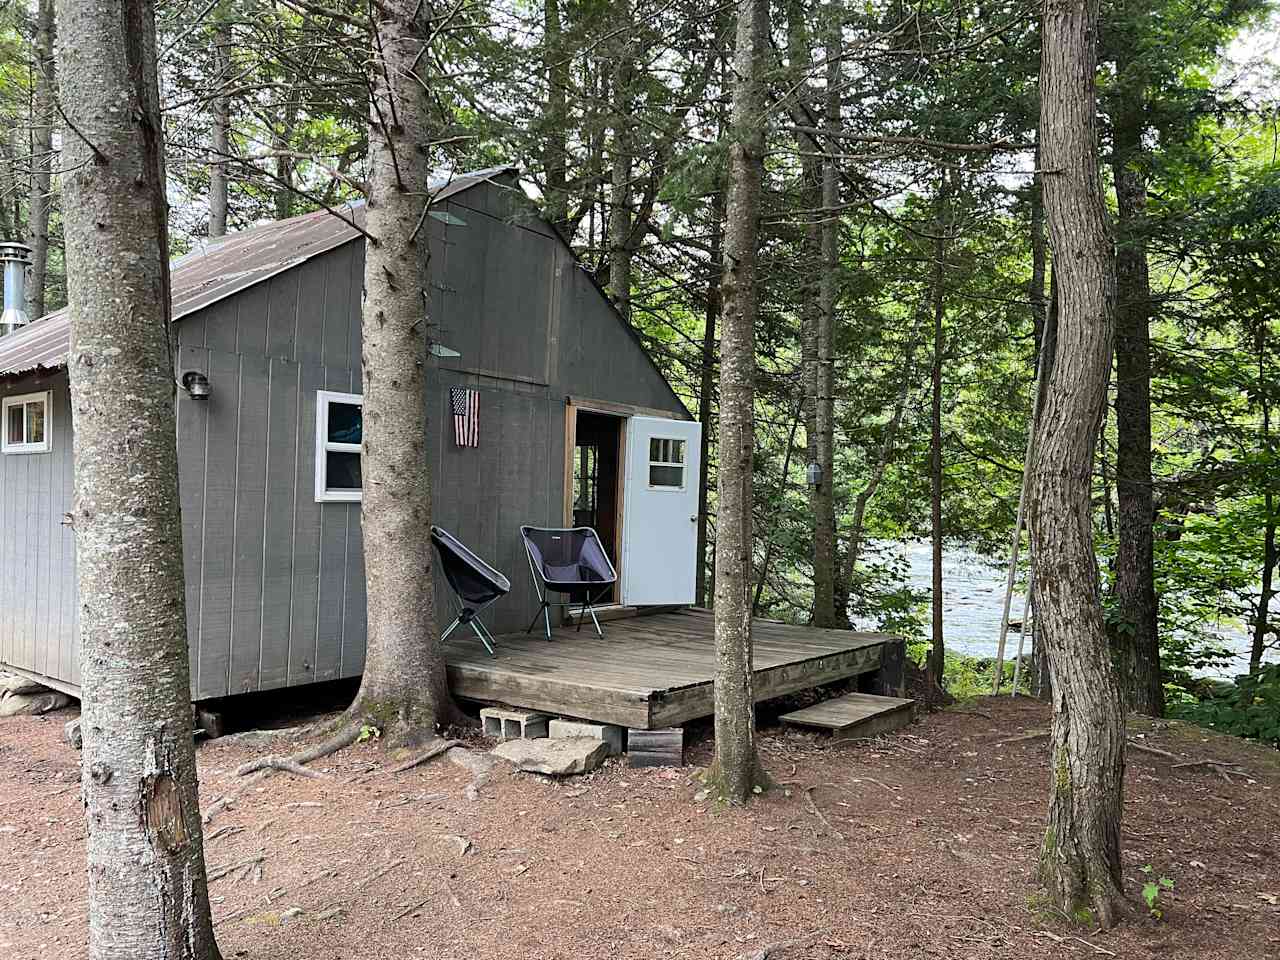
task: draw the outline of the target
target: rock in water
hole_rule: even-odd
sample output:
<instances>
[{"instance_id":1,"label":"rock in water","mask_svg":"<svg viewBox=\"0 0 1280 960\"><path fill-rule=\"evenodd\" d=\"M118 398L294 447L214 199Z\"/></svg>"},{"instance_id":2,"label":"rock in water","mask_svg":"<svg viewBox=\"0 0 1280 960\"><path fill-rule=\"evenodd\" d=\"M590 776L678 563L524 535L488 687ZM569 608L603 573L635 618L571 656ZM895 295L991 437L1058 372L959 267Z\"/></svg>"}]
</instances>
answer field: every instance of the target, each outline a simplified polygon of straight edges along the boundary
<instances>
[{"instance_id":1,"label":"rock in water","mask_svg":"<svg viewBox=\"0 0 1280 960\"><path fill-rule=\"evenodd\" d=\"M519 770L553 776L566 776L586 773L598 767L608 755L608 745L604 741L587 738L541 738L532 740L512 740L502 743L491 751L493 755L515 764Z\"/></svg>"},{"instance_id":2,"label":"rock in water","mask_svg":"<svg viewBox=\"0 0 1280 960\"><path fill-rule=\"evenodd\" d=\"M8 717L22 715L40 715L71 705L72 698L60 692L48 691L43 693L31 694L11 694L0 701L0 717Z\"/></svg>"}]
</instances>

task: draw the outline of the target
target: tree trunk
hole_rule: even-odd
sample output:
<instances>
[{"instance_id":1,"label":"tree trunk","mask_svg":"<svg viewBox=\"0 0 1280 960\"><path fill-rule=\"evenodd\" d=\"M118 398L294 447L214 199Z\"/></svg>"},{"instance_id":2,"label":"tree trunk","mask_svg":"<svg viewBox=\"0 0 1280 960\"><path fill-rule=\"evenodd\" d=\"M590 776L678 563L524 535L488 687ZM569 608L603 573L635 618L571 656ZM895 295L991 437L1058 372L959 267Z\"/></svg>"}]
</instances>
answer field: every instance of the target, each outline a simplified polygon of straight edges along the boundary
<instances>
[{"instance_id":1,"label":"tree trunk","mask_svg":"<svg viewBox=\"0 0 1280 960\"><path fill-rule=\"evenodd\" d=\"M838 163L830 147L822 161L821 176L820 262L821 272L815 342L816 353L814 422L816 462L822 472L822 482L812 491L813 535L814 601L812 615L814 626L836 627L835 590L836 562L835 552L834 459L834 327L839 284L839 234L841 221L838 209L840 200ZM825 117L828 128L839 129L841 117L841 60L837 53L840 41L838 7L834 7L828 37Z\"/></svg>"},{"instance_id":2,"label":"tree trunk","mask_svg":"<svg viewBox=\"0 0 1280 960\"><path fill-rule=\"evenodd\" d=\"M1034 464L1030 518L1039 633L1045 645L1053 677L1052 770L1047 830L1041 852L1040 875L1055 905L1083 923L1111 926L1123 911L1120 847L1125 735L1123 703L1104 628L1092 531L1091 478L1098 426L1107 394L1114 318L1114 262L1099 174L1095 120L1095 89L1098 0L1053 0L1044 11L1041 80L1041 148L1045 177L1044 197L1058 290L1057 358L1048 382Z\"/></svg>"},{"instance_id":3,"label":"tree trunk","mask_svg":"<svg viewBox=\"0 0 1280 960\"><path fill-rule=\"evenodd\" d=\"M1030 428L1039 432L1048 386L1057 354L1058 308L1058 289L1056 275L1050 270L1049 294L1044 324L1038 349L1038 371L1039 395L1035 403L1038 413ZM1039 630L1034 628L1032 636L1032 661L1033 669L1032 692L1035 697L1045 700L1051 699L1053 687L1047 652ZM1033 470L1034 462L1033 458L1025 467L1029 472ZM1031 599L1033 611L1036 603L1033 588Z\"/></svg>"},{"instance_id":4,"label":"tree trunk","mask_svg":"<svg viewBox=\"0 0 1280 960\"><path fill-rule=\"evenodd\" d=\"M1266 486L1264 493L1264 509L1263 564L1261 574L1261 590L1255 614L1250 657L1250 673L1257 673L1261 668L1269 627L1270 604L1274 594L1274 572L1280 561L1280 551L1277 547L1277 528L1272 475L1264 479ZM1265 457L1273 454L1271 435L1271 413L1267 382L1268 377L1267 336L1269 319L1262 319L1258 326L1258 393L1260 400L1262 417L1261 428L1261 448Z\"/></svg>"},{"instance_id":5,"label":"tree trunk","mask_svg":"<svg viewBox=\"0 0 1280 960\"><path fill-rule=\"evenodd\" d=\"M716 355L716 330L721 308L722 249L724 208L725 201L723 191L717 190L712 202L712 231L710 243L709 271L704 328L701 350L701 363L699 397L699 419L701 426L697 539L696 602L698 606L705 606L707 597L707 556L709 521L709 503L710 437L713 421Z\"/></svg>"},{"instance_id":6,"label":"tree trunk","mask_svg":"<svg viewBox=\"0 0 1280 960\"><path fill-rule=\"evenodd\" d=\"M230 125L228 97L221 91L229 81L229 67L228 48L230 44L229 27L220 21L215 27L213 41L214 82L217 90L210 104L212 130L211 135L211 145L213 157L210 168L209 205L209 236L213 238L225 236L227 232L228 198L227 157L229 153L229 135Z\"/></svg>"},{"instance_id":7,"label":"tree trunk","mask_svg":"<svg viewBox=\"0 0 1280 960\"><path fill-rule=\"evenodd\" d=\"M374 32L366 228L376 240L367 245L364 281L366 297L362 313L362 387L363 391L362 516L367 602L367 649L365 671L351 716L369 718L397 743L431 738L438 724L452 723L458 714L448 689L444 658L436 617L430 536L431 490L427 443L428 299L429 221L426 210L431 161L425 146L432 139L425 50L437 15L432 5L409 0L384 2Z\"/></svg>"},{"instance_id":8,"label":"tree trunk","mask_svg":"<svg viewBox=\"0 0 1280 960\"><path fill-rule=\"evenodd\" d=\"M935 223L933 295L933 355L931 371L930 469L932 570L931 610L932 614L932 642L927 664L927 673L933 684L943 687L945 652L943 622L943 510L942 392L945 345L944 323L946 306L944 283L947 248L949 185L946 169L939 168L938 214Z\"/></svg>"},{"instance_id":9,"label":"tree trunk","mask_svg":"<svg viewBox=\"0 0 1280 960\"><path fill-rule=\"evenodd\" d=\"M615 54L614 87L614 101L616 112L613 118L609 229L609 291L619 312L625 320L630 321L633 253L631 242L632 224L633 120L631 94L634 72L632 60L633 50L630 39L631 8L629 2L624 2L617 8L617 15L624 25Z\"/></svg>"},{"instance_id":10,"label":"tree trunk","mask_svg":"<svg viewBox=\"0 0 1280 960\"><path fill-rule=\"evenodd\" d=\"M194 750L178 489L163 143L156 75L154 10L148 0L59 0L58 64L63 106L70 127L63 135L66 246L71 332L69 369L74 437L75 500L72 508L79 585L83 748L82 793L87 823L89 955L93 960L217 960L206 881Z\"/></svg>"},{"instance_id":11,"label":"tree trunk","mask_svg":"<svg viewBox=\"0 0 1280 960\"><path fill-rule=\"evenodd\" d=\"M1112 168L1117 199L1119 240L1116 250L1116 449L1117 541L1114 588L1119 619L1110 628L1111 643L1128 709L1152 716L1162 716L1164 704L1159 655L1158 610L1154 577L1153 532L1154 514L1152 478L1150 318L1151 293L1143 222L1147 197L1143 135L1143 99L1140 83L1130 75L1143 67L1129 52L1117 58L1117 104L1112 117Z\"/></svg>"},{"instance_id":12,"label":"tree trunk","mask_svg":"<svg viewBox=\"0 0 1280 960\"><path fill-rule=\"evenodd\" d=\"M569 82L569 68L568 57L564 49L559 0L544 0L544 30L543 65L547 87L547 110L543 160L546 182L545 198L547 217L555 225L563 229L568 218L567 169L567 145L566 140L567 118L566 101Z\"/></svg>"},{"instance_id":13,"label":"tree trunk","mask_svg":"<svg viewBox=\"0 0 1280 960\"><path fill-rule=\"evenodd\" d=\"M763 781L755 745L752 648L750 599L752 535L752 470L754 439L755 322L758 310L758 242L764 154L765 90L762 76L769 9L765 0L738 0L729 175L724 261L719 466L715 585L715 758L707 780L727 803L743 804Z\"/></svg>"},{"instance_id":14,"label":"tree trunk","mask_svg":"<svg viewBox=\"0 0 1280 960\"><path fill-rule=\"evenodd\" d=\"M52 126L55 113L54 0L39 0L34 48L35 70L32 107L31 168L28 235L31 252L30 282L27 291L27 308L30 317L34 322L46 313L45 289L47 285L52 154Z\"/></svg>"}]
</instances>

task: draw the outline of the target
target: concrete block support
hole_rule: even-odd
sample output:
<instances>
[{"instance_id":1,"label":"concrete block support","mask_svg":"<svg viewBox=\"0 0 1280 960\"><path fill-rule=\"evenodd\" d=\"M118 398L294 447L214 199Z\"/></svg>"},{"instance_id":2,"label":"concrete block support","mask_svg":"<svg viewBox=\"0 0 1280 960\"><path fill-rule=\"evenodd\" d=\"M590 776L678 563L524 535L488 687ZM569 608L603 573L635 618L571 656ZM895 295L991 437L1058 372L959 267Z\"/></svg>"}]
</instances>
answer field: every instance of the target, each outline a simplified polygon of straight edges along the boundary
<instances>
[{"instance_id":1,"label":"concrete block support","mask_svg":"<svg viewBox=\"0 0 1280 960\"><path fill-rule=\"evenodd\" d=\"M548 737L548 716L539 713L494 707L488 707L481 710L481 718L485 735L494 737L502 741L521 739L536 739Z\"/></svg>"},{"instance_id":2,"label":"concrete block support","mask_svg":"<svg viewBox=\"0 0 1280 960\"><path fill-rule=\"evenodd\" d=\"M623 754L624 729L620 726L609 724L599 724L574 720L552 719L548 728L549 736L553 738L579 738L600 740L606 743L610 757Z\"/></svg>"}]
</instances>

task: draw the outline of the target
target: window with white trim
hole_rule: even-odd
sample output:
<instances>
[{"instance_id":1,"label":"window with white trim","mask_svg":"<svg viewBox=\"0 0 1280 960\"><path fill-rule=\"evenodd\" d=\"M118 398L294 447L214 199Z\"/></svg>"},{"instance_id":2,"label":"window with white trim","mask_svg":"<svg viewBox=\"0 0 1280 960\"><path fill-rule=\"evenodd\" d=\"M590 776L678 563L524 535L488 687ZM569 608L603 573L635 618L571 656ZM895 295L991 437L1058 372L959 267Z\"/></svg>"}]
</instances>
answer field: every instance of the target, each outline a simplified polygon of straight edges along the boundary
<instances>
[{"instance_id":1,"label":"window with white trim","mask_svg":"<svg viewBox=\"0 0 1280 960\"><path fill-rule=\"evenodd\" d=\"M685 488L685 439L677 438L651 437L649 441L649 488L654 489L670 489L681 490Z\"/></svg>"},{"instance_id":2,"label":"window with white trim","mask_svg":"<svg viewBox=\"0 0 1280 960\"><path fill-rule=\"evenodd\" d=\"M0 450L6 454L46 453L51 450L51 423L49 414L51 407L51 391L42 392L3 398L2 411L3 428L0 437Z\"/></svg>"},{"instance_id":3,"label":"window with white trim","mask_svg":"<svg viewBox=\"0 0 1280 960\"><path fill-rule=\"evenodd\" d=\"M317 502L340 502L360 501L361 492L362 396L328 391L317 391L316 451L315 498Z\"/></svg>"}]
</instances>

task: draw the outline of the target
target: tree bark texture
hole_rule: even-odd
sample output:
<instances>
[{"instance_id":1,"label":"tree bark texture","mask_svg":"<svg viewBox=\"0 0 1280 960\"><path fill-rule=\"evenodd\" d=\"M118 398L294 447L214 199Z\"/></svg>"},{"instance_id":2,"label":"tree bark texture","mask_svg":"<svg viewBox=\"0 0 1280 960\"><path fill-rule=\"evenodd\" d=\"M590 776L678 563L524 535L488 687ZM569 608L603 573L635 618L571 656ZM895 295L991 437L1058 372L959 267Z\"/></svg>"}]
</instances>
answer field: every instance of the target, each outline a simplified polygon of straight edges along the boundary
<instances>
[{"instance_id":1,"label":"tree bark texture","mask_svg":"<svg viewBox=\"0 0 1280 960\"><path fill-rule=\"evenodd\" d=\"M229 154L230 132L229 100L221 91L229 79L229 67L228 48L230 44L229 30L225 24L220 23L215 26L212 51L216 86L219 91L210 101L211 125L211 143L213 158L210 168L209 203L209 237L214 238L225 236L227 232L228 206L228 183L226 158Z\"/></svg>"},{"instance_id":2,"label":"tree bark texture","mask_svg":"<svg viewBox=\"0 0 1280 960\"><path fill-rule=\"evenodd\" d=\"M763 171L765 88L762 77L768 10L765 0L738 0L730 160L724 258L720 396L720 432L714 616L716 657L714 686L715 716L715 759L709 777L718 793L729 803L745 803L762 778L755 743L750 591L752 540L752 476L754 433L755 322L758 310L758 240Z\"/></svg>"},{"instance_id":3,"label":"tree bark texture","mask_svg":"<svg viewBox=\"0 0 1280 960\"><path fill-rule=\"evenodd\" d=\"M563 230L568 218L567 163L568 150L566 141L567 119L566 99L569 82L569 69L568 56L563 46L563 31L559 0L544 0L544 29L543 66L547 87L547 110L543 160L546 183L545 200L548 219Z\"/></svg>"},{"instance_id":4,"label":"tree bark texture","mask_svg":"<svg viewBox=\"0 0 1280 960\"><path fill-rule=\"evenodd\" d=\"M1125 736L1123 703L1104 628L1092 531L1091 478L1097 435L1109 379L1115 291L1113 254L1099 174L1095 119L1095 89L1098 0L1049 0L1044 10L1041 79L1041 147L1045 176L1044 199L1059 296L1056 360L1047 386L1034 465L1030 518L1039 633L1046 647L1053 679L1052 768L1048 822L1040 859L1041 877L1056 905L1082 922L1110 926L1122 911L1120 840Z\"/></svg>"},{"instance_id":5,"label":"tree bark texture","mask_svg":"<svg viewBox=\"0 0 1280 960\"><path fill-rule=\"evenodd\" d=\"M82 795L87 821L89 956L94 960L215 960L219 955L213 936L206 881L193 740L177 469L173 358L169 332L169 284L163 144L156 76L154 10L149 0L59 0L58 59L63 108L69 123L63 139L71 339L69 365L74 436L75 497L71 515L77 539L83 728Z\"/></svg>"},{"instance_id":6,"label":"tree bark texture","mask_svg":"<svg viewBox=\"0 0 1280 960\"><path fill-rule=\"evenodd\" d=\"M1263 559L1259 600L1255 609L1250 658L1250 674L1260 671L1270 629L1270 605L1274 594L1274 573L1280 561L1280 551L1277 547L1277 524L1275 518L1274 475L1268 478L1263 499L1265 516L1263 536ZM1257 337L1258 371L1258 392L1261 408L1261 448L1268 457L1273 453L1271 430L1271 409L1268 391L1268 320L1263 320L1258 325Z\"/></svg>"},{"instance_id":7,"label":"tree bark texture","mask_svg":"<svg viewBox=\"0 0 1280 960\"><path fill-rule=\"evenodd\" d=\"M814 414L815 459L822 472L822 482L812 491L814 592L813 623L821 628L837 626L835 603L836 551L834 488L834 332L839 283L840 198L838 161L829 149L822 160L821 175L820 261L821 272L815 342L816 361L814 376L815 409ZM824 104L826 125L833 130L839 128L841 116L841 60L837 53L840 42L839 23L832 9L833 21L828 35L826 90Z\"/></svg>"},{"instance_id":8,"label":"tree bark texture","mask_svg":"<svg viewBox=\"0 0 1280 960\"><path fill-rule=\"evenodd\" d=\"M432 59L424 53L432 27L434 7L414 0L389 0L374 26L366 229L375 239L366 249L361 363L363 392L362 515L367 604L367 648L365 672L351 715L371 718L395 741L413 741L433 737L438 723L452 722L457 712L449 693L435 610L430 533L432 506L427 440L426 379L430 329L426 315L429 259L428 190L431 162L425 146L431 139L430 106L425 89L431 81L421 72Z\"/></svg>"},{"instance_id":9,"label":"tree bark texture","mask_svg":"<svg viewBox=\"0 0 1280 960\"><path fill-rule=\"evenodd\" d=\"M1152 716L1163 715L1164 703L1159 654L1158 613L1154 567L1150 341L1151 295L1144 226L1147 191L1143 144L1143 95L1132 73L1143 67L1128 53L1117 57L1117 87L1112 119L1112 167L1118 210L1118 242L1116 250L1116 459L1115 464L1117 545L1114 586L1117 615L1110 626L1111 642L1128 709Z\"/></svg>"},{"instance_id":10,"label":"tree bark texture","mask_svg":"<svg viewBox=\"0 0 1280 960\"><path fill-rule=\"evenodd\" d=\"M946 348L944 326L946 306L945 290L947 245L949 186L946 169L939 168L938 214L935 219L934 270L932 289L933 306L930 426L930 450L931 556L932 589L931 593L932 641L927 663L927 673L931 681L940 688L944 682L945 650L943 615L943 481L942 410L943 368Z\"/></svg>"},{"instance_id":11,"label":"tree bark texture","mask_svg":"<svg viewBox=\"0 0 1280 960\"><path fill-rule=\"evenodd\" d=\"M29 201L28 243L31 248L30 282L27 289L27 310L32 321L42 317L46 311L50 209L51 201L52 131L55 114L55 57L54 53L55 25L54 0L39 0L37 14L34 48L35 57L31 141L31 171Z\"/></svg>"},{"instance_id":12,"label":"tree bark texture","mask_svg":"<svg viewBox=\"0 0 1280 960\"><path fill-rule=\"evenodd\" d=\"M702 426L700 444L701 455L700 464L697 536L697 561L695 596L697 606L705 606L707 597L709 518L709 483L711 432L714 420L713 411L715 395L716 349L716 330L721 311L722 252L724 211L725 201L723 191L718 190L713 199L708 281L702 345L699 396L699 420Z\"/></svg>"},{"instance_id":13,"label":"tree bark texture","mask_svg":"<svg viewBox=\"0 0 1280 960\"><path fill-rule=\"evenodd\" d=\"M629 322L631 318L631 300L633 249L631 236L633 195L632 180L634 158L632 104L631 92L634 80L633 47L630 35L631 7L629 0L625 0L617 6L617 16L623 23L616 46L614 70L614 98L615 110L611 142L610 203L608 240L609 254L609 291L620 314Z\"/></svg>"}]
</instances>

